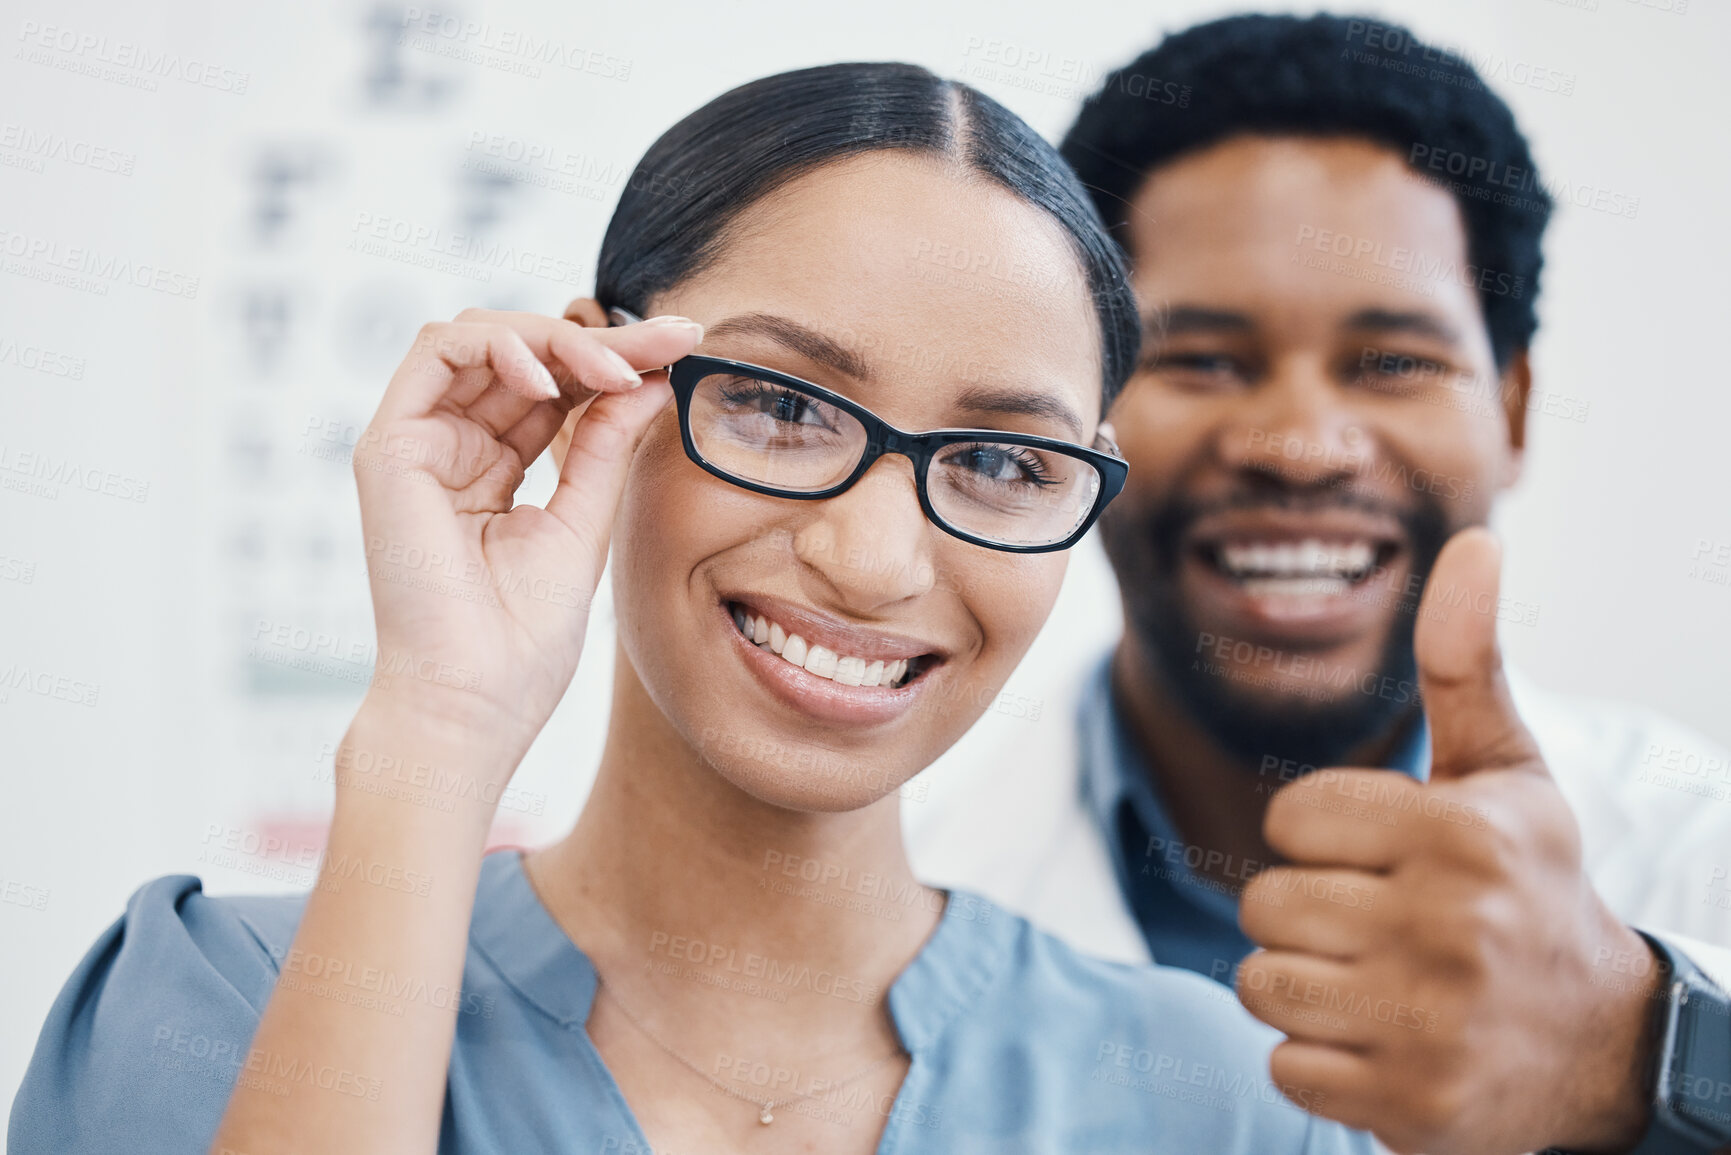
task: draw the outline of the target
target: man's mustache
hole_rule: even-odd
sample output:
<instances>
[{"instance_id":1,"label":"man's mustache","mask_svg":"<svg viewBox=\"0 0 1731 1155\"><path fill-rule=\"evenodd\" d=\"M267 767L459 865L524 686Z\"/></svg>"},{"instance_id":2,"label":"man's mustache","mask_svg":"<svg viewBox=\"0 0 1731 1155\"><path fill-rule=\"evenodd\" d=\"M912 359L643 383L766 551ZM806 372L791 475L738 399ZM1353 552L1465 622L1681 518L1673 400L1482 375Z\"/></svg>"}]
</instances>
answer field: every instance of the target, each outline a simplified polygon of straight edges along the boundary
<instances>
[{"instance_id":1,"label":"man's mustache","mask_svg":"<svg viewBox=\"0 0 1731 1155\"><path fill-rule=\"evenodd\" d=\"M1204 519L1223 513L1254 512L1309 513L1348 511L1397 522L1410 549L1417 543L1438 542L1446 537L1447 518L1441 507L1427 502L1405 504L1340 486L1321 486L1271 491L1265 487L1247 488L1203 500L1173 495L1146 512L1144 540L1154 548L1156 566L1174 570L1181 559L1182 545L1194 526Z\"/></svg>"}]
</instances>

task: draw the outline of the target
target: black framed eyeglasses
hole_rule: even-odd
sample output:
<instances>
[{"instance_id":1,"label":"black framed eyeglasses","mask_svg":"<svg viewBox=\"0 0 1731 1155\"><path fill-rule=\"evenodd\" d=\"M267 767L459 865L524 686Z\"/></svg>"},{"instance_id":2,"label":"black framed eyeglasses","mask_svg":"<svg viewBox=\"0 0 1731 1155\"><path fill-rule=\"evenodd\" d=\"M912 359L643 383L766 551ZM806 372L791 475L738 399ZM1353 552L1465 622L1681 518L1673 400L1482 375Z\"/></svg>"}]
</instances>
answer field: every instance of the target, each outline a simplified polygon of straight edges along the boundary
<instances>
[{"instance_id":1,"label":"black framed eyeglasses","mask_svg":"<svg viewBox=\"0 0 1731 1155\"><path fill-rule=\"evenodd\" d=\"M826 499L847 491L884 454L902 454L913 464L919 502L927 518L950 535L995 550L1032 554L1067 549L1082 537L1123 486L1129 469L1106 437L1095 439L1104 451L1041 436L980 429L900 430L846 397L796 377L755 364L691 354L669 367L686 455L715 477L755 492L799 500ZM628 323L638 318L615 308L616 320Z\"/></svg>"}]
</instances>

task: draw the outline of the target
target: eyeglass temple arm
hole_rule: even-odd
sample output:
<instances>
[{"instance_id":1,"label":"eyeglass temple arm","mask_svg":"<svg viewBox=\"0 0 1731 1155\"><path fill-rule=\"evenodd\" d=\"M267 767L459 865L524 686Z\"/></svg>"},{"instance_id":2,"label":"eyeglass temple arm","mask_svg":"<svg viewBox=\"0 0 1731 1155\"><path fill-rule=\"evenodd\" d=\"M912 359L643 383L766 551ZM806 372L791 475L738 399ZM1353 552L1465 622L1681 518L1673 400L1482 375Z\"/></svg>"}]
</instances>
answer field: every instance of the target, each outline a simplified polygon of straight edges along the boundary
<instances>
[{"instance_id":1,"label":"eyeglass temple arm","mask_svg":"<svg viewBox=\"0 0 1731 1155\"><path fill-rule=\"evenodd\" d=\"M619 306L611 306L606 310L611 327L625 326L640 323L644 320L631 311Z\"/></svg>"}]
</instances>

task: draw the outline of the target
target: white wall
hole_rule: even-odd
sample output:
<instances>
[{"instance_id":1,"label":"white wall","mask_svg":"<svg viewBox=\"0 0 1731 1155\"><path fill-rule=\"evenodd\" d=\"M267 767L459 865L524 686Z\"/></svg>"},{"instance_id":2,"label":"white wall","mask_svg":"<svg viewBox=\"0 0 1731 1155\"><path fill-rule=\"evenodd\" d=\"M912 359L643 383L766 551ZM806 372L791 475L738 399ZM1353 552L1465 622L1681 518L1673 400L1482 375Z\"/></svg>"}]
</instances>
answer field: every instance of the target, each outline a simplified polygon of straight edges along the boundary
<instances>
[{"instance_id":1,"label":"white wall","mask_svg":"<svg viewBox=\"0 0 1731 1155\"><path fill-rule=\"evenodd\" d=\"M62 697L0 687L0 1096L9 1104L44 1013L70 968L142 880L171 871L200 872L216 892L299 885L310 877L289 852L221 857L228 831L314 839L327 803L328 756L361 692L365 665L329 660L371 640L350 470L323 430L358 430L417 325L472 303L553 311L582 290L620 181L655 134L708 97L758 74L844 58L903 58L972 80L1055 137L1082 95L1065 75L1097 76L1170 29L1228 8L1215 2L1002 4L973 0L883 0L869 5L786 2L446 4L437 10L489 22L489 37L530 34L588 50L587 69L508 70L504 51L451 57L455 39L399 46L403 9L348 0L277 6L26 0L0 25L0 591L0 671L55 674ZM1537 625L1507 630L1508 652L1556 689L1646 700L1731 743L1726 696L1731 609L1730 567L1690 572L1698 542L1731 543L1724 431L1731 423L1721 347L1731 308L1731 228L1724 215L1727 9L1707 0L1619 0L1415 0L1367 5L1471 53L1496 73L1551 175L1640 199L1633 219L1568 206L1552 228L1537 363L1542 387L1589 402L1586 421L1536 420L1529 476L1499 520L1511 547L1506 592L1541 608ZM579 806L598 741L610 646L597 636L575 687L517 779L534 814L507 814L500 838L535 839L560 830ZM431 245L356 251L356 221L387 218L451 235L474 233L544 258L542 276L460 261L430 270ZM1110 576L1094 548L1080 550L1058 619L1040 652L1072 658L1111 637ZM487 183L469 141L496 133L579 156L569 188ZM43 284L47 257L132 271L106 283ZM85 480L29 493L27 453ZM1572 77L1568 95L1510 83L1537 67ZM296 648L295 629L327 635L315 652ZM1019 53L1049 53L1042 65L1004 66Z\"/></svg>"}]
</instances>

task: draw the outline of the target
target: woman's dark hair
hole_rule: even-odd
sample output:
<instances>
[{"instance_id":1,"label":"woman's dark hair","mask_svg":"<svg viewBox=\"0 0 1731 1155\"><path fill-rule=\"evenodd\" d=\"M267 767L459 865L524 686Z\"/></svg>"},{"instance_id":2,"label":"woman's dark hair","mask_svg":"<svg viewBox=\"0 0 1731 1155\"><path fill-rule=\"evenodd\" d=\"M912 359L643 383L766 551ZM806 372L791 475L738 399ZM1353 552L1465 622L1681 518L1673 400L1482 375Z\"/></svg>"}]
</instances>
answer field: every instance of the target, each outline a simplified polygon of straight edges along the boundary
<instances>
[{"instance_id":1,"label":"woman's dark hair","mask_svg":"<svg viewBox=\"0 0 1731 1155\"><path fill-rule=\"evenodd\" d=\"M897 150L941 156L962 163L1051 215L1071 237L1086 277L1100 325L1103 407L1108 407L1136 364L1140 325L1122 254L1107 234L1088 195L1053 146L1000 104L966 85L943 79L923 68L899 63L845 63L782 73L734 88L686 117L657 139L641 160L622 194L604 237L598 264L596 294L601 303L641 311L648 299L699 272L722 252L730 225L740 213L777 188L829 162L875 150Z\"/></svg>"},{"instance_id":2,"label":"woman's dark hair","mask_svg":"<svg viewBox=\"0 0 1731 1155\"><path fill-rule=\"evenodd\" d=\"M1465 228L1471 277L1480 276L1479 301L1498 367L1529 345L1536 330L1542 236L1554 204L1511 111L1460 54L1420 42L1404 27L1370 17L1247 14L1210 21L1173 34L1117 71L1086 102L1061 146L1113 231L1128 246L1129 205L1152 171L1228 139L1248 134L1328 138L1355 137L1379 143L1401 156L1414 173L1453 194Z\"/></svg>"}]
</instances>

